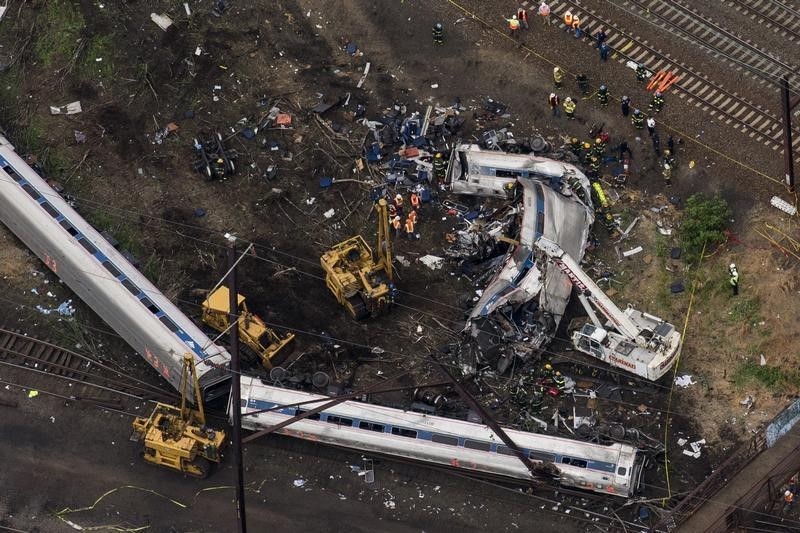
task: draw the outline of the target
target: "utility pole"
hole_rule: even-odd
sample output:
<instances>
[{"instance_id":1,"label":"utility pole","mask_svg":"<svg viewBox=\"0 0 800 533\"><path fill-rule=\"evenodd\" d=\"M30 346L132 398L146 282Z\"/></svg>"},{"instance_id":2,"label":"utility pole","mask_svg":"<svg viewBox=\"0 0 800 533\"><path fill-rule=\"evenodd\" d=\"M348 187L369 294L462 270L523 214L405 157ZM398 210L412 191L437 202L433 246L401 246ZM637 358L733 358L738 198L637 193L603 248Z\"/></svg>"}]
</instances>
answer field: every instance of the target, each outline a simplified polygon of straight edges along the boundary
<instances>
[{"instance_id":1,"label":"utility pole","mask_svg":"<svg viewBox=\"0 0 800 533\"><path fill-rule=\"evenodd\" d=\"M792 142L792 117L791 112L800 102L800 95L791 96L789 86L788 73L780 81L781 89L782 115L784 153L784 167L786 184L790 192L794 192L794 156Z\"/></svg>"},{"instance_id":2,"label":"utility pole","mask_svg":"<svg viewBox=\"0 0 800 533\"><path fill-rule=\"evenodd\" d=\"M231 397L233 430L232 434L234 458L237 473L236 502L239 533L247 533L246 521L241 431L240 382L239 334L238 321L238 293L236 273L236 237L230 234L225 234L228 244L228 261L230 270L228 276L229 301L230 347L231 358L230 369L232 376Z\"/></svg>"}]
</instances>

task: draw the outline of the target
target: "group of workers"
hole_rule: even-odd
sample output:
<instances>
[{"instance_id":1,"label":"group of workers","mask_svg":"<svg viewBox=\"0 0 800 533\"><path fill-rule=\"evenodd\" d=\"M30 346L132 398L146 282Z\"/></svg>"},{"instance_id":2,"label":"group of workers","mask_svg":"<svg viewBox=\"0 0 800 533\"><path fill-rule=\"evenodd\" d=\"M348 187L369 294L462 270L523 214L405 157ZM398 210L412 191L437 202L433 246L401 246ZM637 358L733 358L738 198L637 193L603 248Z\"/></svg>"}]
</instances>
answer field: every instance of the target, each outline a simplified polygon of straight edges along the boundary
<instances>
[{"instance_id":1,"label":"group of workers","mask_svg":"<svg viewBox=\"0 0 800 533\"><path fill-rule=\"evenodd\" d=\"M537 370L532 370L522 375L519 379L515 387L511 390L511 398L516 405L521 409L526 409L530 411L538 411L542 408L545 398L545 392L549 390L551 395L566 393L566 380L559 371L555 371L549 362Z\"/></svg>"},{"instance_id":2,"label":"group of workers","mask_svg":"<svg viewBox=\"0 0 800 533\"><path fill-rule=\"evenodd\" d=\"M399 237L404 231L409 240L417 238L416 227L421 201L420 195L416 191L412 191L409 198L408 211L406 216L406 204L404 196L398 192L389 206L389 217L396 236ZM402 221L405 215L405 222Z\"/></svg>"}]
</instances>

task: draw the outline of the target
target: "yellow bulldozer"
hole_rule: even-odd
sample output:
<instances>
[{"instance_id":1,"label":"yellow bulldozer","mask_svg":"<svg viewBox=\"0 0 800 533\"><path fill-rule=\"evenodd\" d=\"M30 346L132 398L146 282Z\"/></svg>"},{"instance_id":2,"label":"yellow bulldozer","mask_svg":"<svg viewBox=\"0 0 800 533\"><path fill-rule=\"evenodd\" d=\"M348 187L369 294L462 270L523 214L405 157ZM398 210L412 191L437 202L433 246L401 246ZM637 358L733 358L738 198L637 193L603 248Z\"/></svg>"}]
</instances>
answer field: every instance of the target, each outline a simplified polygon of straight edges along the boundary
<instances>
[{"instance_id":1,"label":"yellow bulldozer","mask_svg":"<svg viewBox=\"0 0 800 533\"><path fill-rule=\"evenodd\" d=\"M219 463L221 459L220 450L225 443L226 435L224 431L209 429L206 425L204 409L193 356L187 353L183 358L181 388L181 408L158 402L149 418L137 417L133 422L133 431L130 441L143 442L143 459L149 463L176 470L198 478L204 478L209 474L212 463ZM198 409L192 409L188 404L188 390L190 379L193 384L195 403Z\"/></svg>"},{"instance_id":2,"label":"yellow bulldozer","mask_svg":"<svg viewBox=\"0 0 800 533\"><path fill-rule=\"evenodd\" d=\"M377 217L377 258L362 236L358 235L350 238L336 245L321 256L321 265L326 274L326 283L331 292L357 321L370 316L374 317L387 312L394 300L393 272L389 233L388 206L386 199L380 199L376 205Z\"/></svg>"},{"instance_id":3,"label":"yellow bulldozer","mask_svg":"<svg viewBox=\"0 0 800 533\"><path fill-rule=\"evenodd\" d=\"M268 370L275 366L279 365L290 355L287 347L295 338L294 333L288 333L281 337L265 324L261 318L248 310L244 296L237 294L239 322L238 320L240 341L259 357L263 366ZM230 310L230 290L225 286L220 286L207 297L202 306L202 320L205 324L222 333L227 332L230 326L229 314Z\"/></svg>"}]
</instances>

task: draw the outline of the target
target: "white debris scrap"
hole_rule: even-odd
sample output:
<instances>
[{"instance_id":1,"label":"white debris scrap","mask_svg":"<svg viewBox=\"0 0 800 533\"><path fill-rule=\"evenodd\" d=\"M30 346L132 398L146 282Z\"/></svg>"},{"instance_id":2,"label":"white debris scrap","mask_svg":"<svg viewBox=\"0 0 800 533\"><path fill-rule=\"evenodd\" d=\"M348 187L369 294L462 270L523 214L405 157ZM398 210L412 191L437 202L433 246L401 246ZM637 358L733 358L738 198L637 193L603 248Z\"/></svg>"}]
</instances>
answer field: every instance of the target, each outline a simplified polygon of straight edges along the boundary
<instances>
[{"instance_id":1,"label":"white debris scrap","mask_svg":"<svg viewBox=\"0 0 800 533\"><path fill-rule=\"evenodd\" d=\"M770 201L771 205L784 212L792 216L797 213L797 208L791 204L782 199L777 196L773 196Z\"/></svg>"},{"instance_id":2,"label":"white debris scrap","mask_svg":"<svg viewBox=\"0 0 800 533\"><path fill-rule=\"evenodd\" d=\"M59 315L68 317L74 315L76 309L71 305L73 300L69 299L62 303L56 308L47 308L37 305L36 308L40 313L47 315L54 313L58 313Z\"/></svg>"},{"instance_id":3,"label":"white debris scrap","mask_svg":"<svg viewBox=\"0 0 800 533\"><path fill-rule=\"evenodd\" d=\"M307 482L307 480L300 478L301 479L296 479L293 481L293 485L296 487L303 487Z\"/></svg>"},{"instance_id":4,"label":"white debris scrap","mask_svg":"<svg viewBox=\"0 0 800 533\"><path fill-rule=\"evenodd\" d=\"M323 213L323 216L328 219L334 216L335 212L334 208L332 208L327 211Z\"/></svg>"},{"instance_id":5,"label":"white debris scrap","mask_svg":"<svg viewBox=\"0 0 800 533\"><path fill-rule=\"evenodd\" d=\"M684 375L682 376L677 376L675 379L675 385L684 388L688 387L688 386L696 384L696 382L692 380L692 375Z\"/></svg>"},{"instance_id":6,"label":"white debris scrap","mask_svg":"<svg viewBox=\"0 0 800 533\"><path fill-rule=\"evenodd\" d=\"M165 32L173 23L172 19L168 16L164 14L159 15L155 13L151 13L150 17L153 22L157 25Z\"/></svg>"},{"instance_id":7,"label":"white debris scrap","mask_svg":"<svg viewBox=\"0 0 800 533\"><path fill-rule=\"evenodd\" d=\"M62 106L50 106L50 111L52 115L69 115L81 113L82 109L80 101L75 101Z\"/></svg>"},{"instance_id":8,"label":"white debris scrap","mask_svg":"<svg viewBox=\"0 0 800 533\"><path fill-rule=\"evenodd\" d=\"M418 259L425 265L432 270L438 270L443 266L445 258L431 255L426 255Z\"/></svg>"}]
</instances>

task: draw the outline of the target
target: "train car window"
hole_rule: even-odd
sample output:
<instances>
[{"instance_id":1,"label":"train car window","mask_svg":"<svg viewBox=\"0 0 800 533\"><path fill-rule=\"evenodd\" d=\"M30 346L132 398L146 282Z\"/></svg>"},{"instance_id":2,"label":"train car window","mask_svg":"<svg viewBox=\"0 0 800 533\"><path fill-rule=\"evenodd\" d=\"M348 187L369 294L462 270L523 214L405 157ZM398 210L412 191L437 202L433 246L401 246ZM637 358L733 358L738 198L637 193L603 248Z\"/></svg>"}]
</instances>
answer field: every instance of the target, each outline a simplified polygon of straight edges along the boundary
<instances>
[{"instance_id":1,"label":"train car window","mask_svg":"<svg viewBox=\"0 0 800 533\"><path fill-rule=\"evenodd\" d=\"M107 260L102 262L102 264L106 270L110 273L111 273L114 278L118 278L121 274L121 272L109 261Z\"/></svg>"},{"instance_id":2,"label":"train car window","mask_svg":"<svg viewBox=\"0 0 800 533\"><path fill-rule=\"evenodd\" d=\"M522 171L516 170L500 169L496 169L495 174L496 177L507 178L513 178L522 177Z\"/></svg>"},{"instance_id":3,"label":"train car window","mask_svg":"<svg viewBox=\"0 0 800 533\"><path fill-rule=\"evenodd\" d=\"M306 417L305 418L305 419L318 421L322 418L321 417L320 413L315 413ZM306 412L308 411L300 411L299 414L301 414Z\"/></svg>"},{"instance_id":4,"label":"train car window","mask_svg":"<svg viewBox=\"0 0 800 533\"><path fill-rule=\"evenodd\" d=\"M379 424L365 421L360 421L359 426L360 429L363 429L376 432L384 432L385 427L383 424Z\"/></svg>"},{"instance_id":5,"label":"train car window","mask_svg":"<svg viewBox=\"0 0 800 533\"><path fill-rule=\"evenodd\" d=\"M555 457L553 454L537 451L529 451L529 458L533 460L541 461L546 462L555 462Z\"/></svg>"},{"instance_id":6,"label":"train car window","mask_svg":"<svg viewBox=\"0 0 800 533\"><path fill-rule=\"evenodd\" d=\"M169 330L173 332L177 332L179 329L177 325L169 318L165 315L159 317L159 319Z\"/></svg>"},{"instance_id":7,"label":"train car window","mask_svg":"<svg viewBox=\"0 0 800 533\"><path fill-rule=\"evenodd\" d=\"M438 434L432 434L431 439L432 442L448 445L457 446L458 444L458 438L450 436Z\"/></svg>"},{"instance_id":8,"label":"train car window","mask_svg":"<svg viewBox=\"0 0 800 533\"><path fill-rule=\"evenodd\" d=\"M393 427L391 433L395 435L412 438L417 438L417 431L398 427Z\"/></svg>"},{"instance_id":9,"label":"train car window","mask_svg":"<svg viewBox=\"0 0 800 533\"><path fill-rule=\"evenodd\" d=\"M53 218L57 218L60 214L51 204L47 202L44 202L40 204L43 209Z\"/></svg>"},{"instance_id":10,"label":"train car window","mask_svg":"<svg viewBox=\"0 0 800 533\"><path fill-rule=\"evenodd\" d=\"M122 280L122 285L132 294L136 296L141 292L139 288L134 285L128 278Z\"/></svg>"},{"instance_id":11,"label":"train car window","mask_svg":"<svg viewBox=\"0 0 800 533\"><path fill-rule=\"evenodd\" d=\"M153 314L157 314L160 310L152 301L145 297L140 300L143 305Z\"/></svg>"},{"instance_id":12,"label":"train car window","mask_svg":"<svg viewBox=\"0 0 800 533\"><path fill-rule=\"evenodd\" d=\"M464 447L466 448L484 451L490 451L491 447L491 444L487 442L469 440L465 440Z\"/></svg>"},{"instance_id":13,"label":"train car window","mask_svg":"<svg viewBox=\"0 0 800 533\"><path fill-rule=\"evenodd\" d=\"M625 476L627 472L627 469L624 467L618 467L617 472L617 474L621 476Z\"/></svg>"},{"instance_id":14,"label":"train car window","mask_svg":"<svg viewBox=\"0 0 800 533\"><path fill-rule=\"evenodd\" d=\"M22 185L23 190L30 196L35 199L38 199L40 195L38 191L35 189L28 183L26 183Z\"/></svg>"},{"instance_id":15,"label":"train car window","mask_svg":"<svg viewBox=\"0 0 800 533\"><path fill-rule=\"evenodd\" d=\"M22 181L22 177L12 168L9 166L3 168L4 171L11 176L14 181L18 182Z\"/></svg>"},{"instance_id":16,"label":"train car window","mask_svg":"<svg viewBox=\"0 0 800 533\"><path fill-rule=\"evenodd\" d=\"M587 461L581 459L566 457L565 455L561 460L562 463L581 468L587 468Z\"/></svg>"},{"instance_id":17,"label":"train car window","mask_svg":"<svg viewBox=\"0 0 800 533\"><path fill-rule=\"evenodd\" d=\"M94 255L97 251L97 250L92 243L90 243L85 237L81 239L80 238L79 243L92 255Z\"/></svg>"},{"instance_id":18,"label":"train car window","mask_svg":"<svg viewBox=\"0 0 800 533\"><path fill-rule=\"evenodd\" d=\"M68 221L66 219L62 219L59 223L72 237L77 236L79 233L77 229Z\"/></svg>"},{"instance_id":19,"label":"train car window","mask_svg":"<svg viewBox=\"0 0 800 533\"><path fill-rule=\"evenodd\" d=\"M330 415L327 418L326 422L339 425L346 426L353 426L353 420L348 418L341 417Z\"/></svg>"},{"instance_id":20,"label":"train car window","mask_svg":"<svg viewBox=\"0 0 800 533\"><path fill-rule=\"evenodd\" d=\"M498 445L497 448L497 453L506 455L515 456L516 456L516 453L508 447L503 445Z\"/></svg>"}]
</instances>

